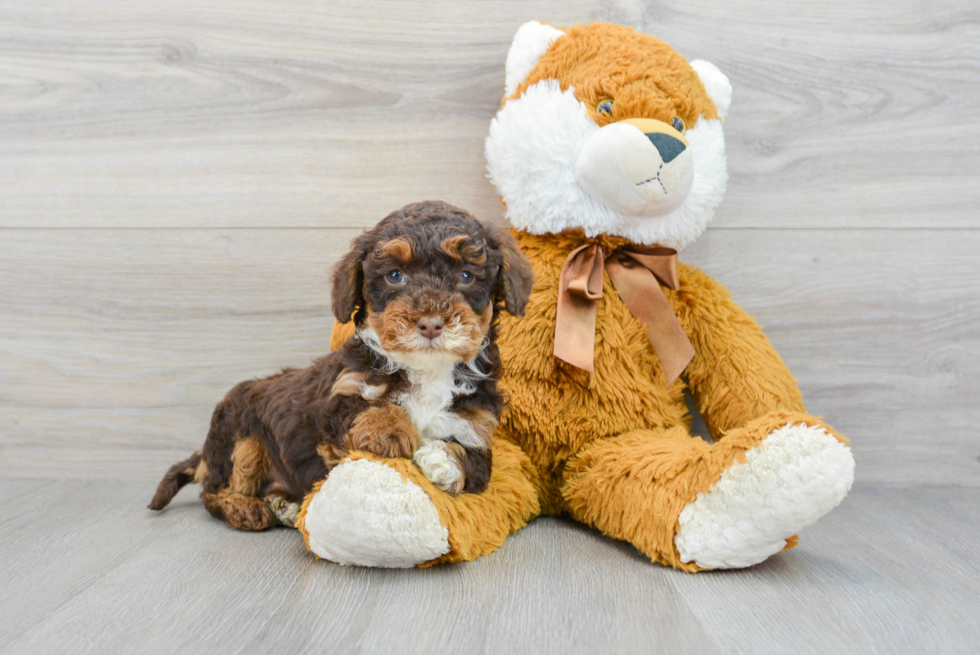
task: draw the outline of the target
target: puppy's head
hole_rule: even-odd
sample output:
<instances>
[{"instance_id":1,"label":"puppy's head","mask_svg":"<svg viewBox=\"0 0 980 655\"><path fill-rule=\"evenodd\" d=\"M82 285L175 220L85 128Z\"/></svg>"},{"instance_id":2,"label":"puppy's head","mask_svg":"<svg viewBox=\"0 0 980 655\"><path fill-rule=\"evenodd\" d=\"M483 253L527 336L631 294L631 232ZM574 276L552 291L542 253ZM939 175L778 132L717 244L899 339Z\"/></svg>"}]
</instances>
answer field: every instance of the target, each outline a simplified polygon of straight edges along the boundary
<instances>
[{"instance_id":1,"label":"puppy's head","mask_svg":"<svg viewBox=\"0 0 980 655\"><path fill-rule=\"evenodd\" d=\"M477 356L490 329L499 300L511 314L522 316L532 284L531 268L511 236L498 227L482 223L463 210L438 201L411 204L395 212L353 241L352 250L337 264L333 277L333 312L342 324L354 320L362 336L373 341L395 362L413 367L433 358L465 363Z\"/></svg>"}]
</instances>

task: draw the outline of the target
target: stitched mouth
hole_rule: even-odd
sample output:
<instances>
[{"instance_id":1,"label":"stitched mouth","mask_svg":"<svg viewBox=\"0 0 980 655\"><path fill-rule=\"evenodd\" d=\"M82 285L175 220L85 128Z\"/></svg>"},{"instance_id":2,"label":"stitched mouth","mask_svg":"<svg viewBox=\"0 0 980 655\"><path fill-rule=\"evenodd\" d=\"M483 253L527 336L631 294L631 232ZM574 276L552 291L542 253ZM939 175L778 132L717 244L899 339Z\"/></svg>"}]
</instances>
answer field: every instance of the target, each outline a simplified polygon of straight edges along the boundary
<instances>
[{"instance_id":1,"label":"stitched mouth","mask_svg":"<svg viewBox=\"0 0 980 655\"><path fill-rule=\"evenodd\" d=\"M662 182L659 177L661 172L663 168L663 163L661 163L658 168L657 172L654 176L640 182L636 183L636 186L640 187L652 182L656 181L661 187L665 195L667 192L666 188Z\"/></svg>"}]
</instances>

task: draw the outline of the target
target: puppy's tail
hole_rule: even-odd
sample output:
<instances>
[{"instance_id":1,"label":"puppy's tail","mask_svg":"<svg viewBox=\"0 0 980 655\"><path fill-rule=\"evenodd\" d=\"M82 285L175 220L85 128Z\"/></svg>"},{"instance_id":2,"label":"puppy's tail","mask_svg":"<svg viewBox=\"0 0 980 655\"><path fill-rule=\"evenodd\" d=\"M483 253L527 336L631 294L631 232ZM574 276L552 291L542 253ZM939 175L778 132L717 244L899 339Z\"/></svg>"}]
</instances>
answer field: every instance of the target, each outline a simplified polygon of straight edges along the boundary
<instances>
[{"instance_id":1,"label":"puppy's tail","mask_svg":"<svg viewBox=\"0 0 980 655\"><path fill-rule=\"evenodd\" d=\"M193 481L202 459L202 451L197 451L188 458L172 466L167 472L159 484L155 494L147 508L153 510L161 510L165 508L182 487Z\"/></svg>"}]
</instances>

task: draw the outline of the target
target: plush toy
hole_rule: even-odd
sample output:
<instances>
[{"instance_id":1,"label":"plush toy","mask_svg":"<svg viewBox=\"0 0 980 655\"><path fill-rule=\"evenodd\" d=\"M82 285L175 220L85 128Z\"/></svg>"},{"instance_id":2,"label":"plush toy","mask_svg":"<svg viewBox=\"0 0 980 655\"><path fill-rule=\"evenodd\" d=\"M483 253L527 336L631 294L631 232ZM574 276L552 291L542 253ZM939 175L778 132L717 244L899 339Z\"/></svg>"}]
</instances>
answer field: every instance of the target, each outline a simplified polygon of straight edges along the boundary
<instances>
[{"instance_id":1,"label":"plush toy","mask_svg":"<svg viewBox=\"0 0 980 655\"><path fill-rule=\"evenodd\" d=\"M518 30L507 58L505 101L491 124L486 146L490 177L501 195L517 238L534 269L535 282L524 319L504 315L498 328L503 374L500 384L510 401L495 436L490 484L485 492L452 497L436 489L408 460L386 460L358 453L340 465L305 499L299 525L312 552L334 562L372 566L409 566L469 560L498 549L509 535L540 514L565 514L635 546L653 560L688 571L750 566L796 544L796 534L838 505L850 489L855 462L844 438L805 410L797 384L755 321L732 301L726 289L699 269L675 263L675 252L701 235L723 195L727 178L722 122L731 102L730 82L714 65L698 59L689 63L664 42L621 26L597 23L561 29L530 21ZM715 443L691 436L684 388L696 402ZM335 347L350 331L335 329Z\"/></svg>"}]
</instances>

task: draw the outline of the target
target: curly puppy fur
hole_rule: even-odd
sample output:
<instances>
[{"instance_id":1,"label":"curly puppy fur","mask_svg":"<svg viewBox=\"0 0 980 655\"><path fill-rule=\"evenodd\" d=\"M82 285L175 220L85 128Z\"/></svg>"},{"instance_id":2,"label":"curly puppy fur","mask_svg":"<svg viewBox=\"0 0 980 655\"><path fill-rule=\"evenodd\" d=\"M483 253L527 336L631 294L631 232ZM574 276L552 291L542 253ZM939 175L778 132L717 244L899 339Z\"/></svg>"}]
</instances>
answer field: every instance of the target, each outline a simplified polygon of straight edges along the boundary
<instances>
[{"instance_id":1,"label":"curly puppy fur","mask_svg":"<svg viewBox=\"0 0 980 655\"><path fill-rule=\"evenodd\" d=\"M264 530L284 521L278 509L303 497L353 450L368 451L384 457L413 458L424 474L446 493L479 492L486 488L491 468L490 440L505 401L496 387L501 361L495 341L495 322L502 305L511 314L522 316L532 284L531 268L508 233L445 203L433 201L409 205L393 213L353 241L352 249L335 267L332 289L333 312L340 323L354 321L357 331L343 346L302 369L288 369L267 378L239 382L216 407L203 449L169 469L148 508L161 511L187 482L200 482L204 504L211 514L237 529Z\"/></svg>"}]
</instances>

